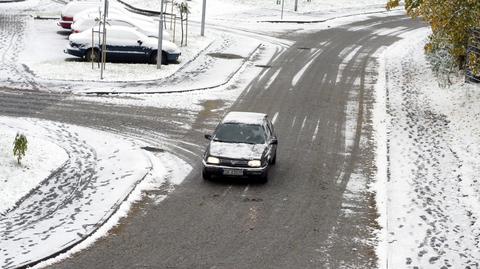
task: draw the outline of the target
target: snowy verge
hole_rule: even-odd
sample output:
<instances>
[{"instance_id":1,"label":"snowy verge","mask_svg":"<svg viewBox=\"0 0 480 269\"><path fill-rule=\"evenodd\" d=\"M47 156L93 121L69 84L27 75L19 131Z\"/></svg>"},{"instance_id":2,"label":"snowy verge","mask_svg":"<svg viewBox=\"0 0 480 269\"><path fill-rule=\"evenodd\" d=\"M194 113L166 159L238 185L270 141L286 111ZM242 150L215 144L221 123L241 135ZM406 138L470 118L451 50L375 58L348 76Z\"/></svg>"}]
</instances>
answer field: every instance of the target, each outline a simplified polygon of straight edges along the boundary
<instances>
[{"instance_id":1,"label":"snowy verge","mask_svg":"<svg viewBox=\"0 0 480 269\"><path fill-rule=\"evenodd\" d=\"M0 268L13 268L29 265L70 248L87 238L114 214L136 186L149 174L153 165L146 153L135 140L87 128L41 120L18 118L0 117L1 124L11 126L20 126L44 140L52 141L67 152L69 158L65 164L26 196L17 206L0 217L0 250Z\"/></svg>"},{"instance_id":2,"label":"snowy verge","mask_svg":"<svg viewBox=\"0 0 480 269\"><path fill-rule=\"evenodd\" d=\"M145 198L146 191L153 190L158 190L166 187L165 193L173 191L172 184L176 185L181 183L191 171L192 167L184 161L168 152L156 154L148 153L149 158L152 163L152 170L142 182L134 189L125 202L124 201L115 214L93 234L77 245L68 251L53 258L44 261L31 268L36 269L40 269L59 262L70 257L74 254L88 248L101 238L109 235L109 231L121 224L123 218L127 217L130 210L131 206ZM167 198L167 194L162 195L150 195L147 197L155 203L159 203Z\"/></svg>"},{"instance_id":3,"label":"snowy verge","mask_svg":"<svg viewBox=\"0 0 480 269\"><path fill-rule=\"evenodd\" d=\"M45 179L53 172L61 167L66 161L68 156L65 150L53 143L48 139L42 137L38 137L34 131L24 124L8 125L0 120L0 214L5 214L5 212L15 206L16 203ZM19 165L13 155L13 142L17 133L22 133L27 137L28 143L28 148L25 156Z\"/></svg>"},{"instance_id":4,"label":"snowy verge","mask_svg":"<svg viewBox=\"0 0 480 269\"><path fill-rule=\"evenodd\" d=\"M406 34L405 39L388 48L381 59L380 78L377 89L377 101L375 117L377 136L377 203L381 217L380 222L383 228L380 244L376 252L380 260L380 268L464 268L478 268L480 257L480 225L478 221L480 209L480 187L478 183L478 171L480 171L480 105L480 93L478 85L471 85L458 82L446 89L440 88L425 59L423 50L429 30L425 28Z\"/></svg>"}]
</instances>

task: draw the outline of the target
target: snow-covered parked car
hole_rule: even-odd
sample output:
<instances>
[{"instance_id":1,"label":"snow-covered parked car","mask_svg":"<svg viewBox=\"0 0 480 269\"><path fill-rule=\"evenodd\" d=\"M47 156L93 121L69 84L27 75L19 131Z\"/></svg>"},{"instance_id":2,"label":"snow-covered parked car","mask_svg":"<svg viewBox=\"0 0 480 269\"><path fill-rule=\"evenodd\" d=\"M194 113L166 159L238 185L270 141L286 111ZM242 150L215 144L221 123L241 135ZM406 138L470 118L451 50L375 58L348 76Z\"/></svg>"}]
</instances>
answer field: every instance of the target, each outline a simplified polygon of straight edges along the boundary
<instances>
[{"instance_id":1,"label":"snow-covered parked car","mask_svg":"<svg viewBox=\"0 0 480 269\"><path fill-rule=\"evenodd\" d=\"M117 18L128 18L133 19L139 21L153 23L158 21L151 17L134 13L126 9L122 6L117 3L112 2L109 7L107 18L111 18L114 16ZM89 19L93 19L93 20L97 19L101 16L102 8L92 8L88 8L81 11L73 15L73 24L80 20Z\"/></svg>"},{"instance_id":2,"label":"snow-covered parked car","mask_svg":"<svg viewBox=\"0 0 480 269\"><path fill-rule=\"evenodd\" d=\"M158 22L156 23L151 22L144 20L139 20L135 18L125 16L114 13L115 14L110 14L107 20L107 25L116 26L124 26L133 28L142 33L148 36L157 37L159 33L158 28L159 27ZM82 32L93 27L98 27L100 23L100 18L99 20L98 15L94 16L90 16L75 20L71 27L72 31L76 33ZM170 40L170 34L164 30L163 33L163 40Z\"/></svg>"},{"instance_id":3,"label":"snow-covered parked car","mask_svg":"<svg viewBox=\"0 0 480 269\"><path fill-rule=\"evenodd\" d=\"M148 62L153 64L157 64L157 58L158 38L148 36L132 28L123 26L107 26L106 31L107 35L106 40L106 50L107 60L127 62ZM83 58L88 61L97 61L101 55L101 51L102 35L94 34L94 41L92 45L92 35L91 30L78 33L74 33L69 36L70 44L64 53ZM162 45L162 64L166 64L169 62L176 62L181 53L178 47L173 43L169 41L163 40Z\"/></svg>"},{"instance_id":4,"label":"snow-covered parked car","mask_svg":"<svg viewBox=\"0 0 480 269\"><path fill-rule=\"evenodd\" d=\"M268 119L267 115L262 113L242 112L229 112L216 128L213 135L204 135L210 142L204 154L202 165L203 163L202 175L204 179L209 179L213 176L228 177L257 177L265 183L268 179L268 170L270 165L276 163L276 157L278 140L274 130L272 122Z\"/></svg>"},{"instance_id":5,"label":"snow-covered parked car","mask_svg":"<svg viewBox=\"0 0 480 269\"><path fill-rule=\"evenodd\" d=\"M65 29L71 29L71 25L73 22L74 16L78 13L87 9L94 9L98 10L102 5L103 1L98 0L96 1L73 1L65 5L61 12L61 18L59 22L58 21L58 25Z\"/></svg>"}]
</instances>

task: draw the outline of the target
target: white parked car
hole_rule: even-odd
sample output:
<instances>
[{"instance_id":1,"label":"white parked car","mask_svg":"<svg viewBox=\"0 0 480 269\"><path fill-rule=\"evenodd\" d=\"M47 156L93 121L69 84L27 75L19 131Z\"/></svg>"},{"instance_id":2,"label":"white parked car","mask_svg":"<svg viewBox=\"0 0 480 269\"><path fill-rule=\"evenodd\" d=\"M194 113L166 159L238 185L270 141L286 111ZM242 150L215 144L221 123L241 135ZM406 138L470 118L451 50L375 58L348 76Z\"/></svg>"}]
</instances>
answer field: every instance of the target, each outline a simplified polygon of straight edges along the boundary
<instances>
[{"instance_id":1,"label":"white parked car","mask_svg":"<svg viewBox=\"0 0 480 269\"><path fill-rule=\"evenodd\" d=\"M124 26L136 29L138 31L148 36L158 37L158 26L159 28L158 22L156 23L134 19L130 17L123 16L116 14L110 14L107 20L107 25L116 26ZM93 27L98 28L100 21L99 17L91 16L92 17L87 17L77 20L73 23L71 27L74 33L82 32ZM163 40L170 40L170 34L164 30L163 33Z\"/></svg>"},{"instance_id":2,"label":"white parked car","mask_svg":"<svg viewBox=\"0 0 480 269\"><path fill-rule=\"evenodd\" d=\"M156 21L151 17L134 13L127 10L122 6L118 4L110 4L109 9L107 14L109 18L113 16L124 18L129 18L144 22L154 23ZM91 8L85 9L75 14L74 13L73 21L74 23L80 20L85 19L92 19L99 18L100 12L104 8L95 8Z\"/></svg>"},{"instance_id":3,"label":"white parked car","mask_svg":"<svg viewBox=\"0 0 480 269\"><path fill-rule=\"evenodd\" d=\"M150 37L132 28L123 26L107 26L106 50L107 60L127 62L148 62L153 64L157 63L158 38L154 37ZM102 50L101 43L102 39L101 35L94 35L94 42L92 45L92 37L90 29L79 33L74 33L69 36L70 45L65 51L65 53L75 56L83 58L88 61L96 61L100 58ZM161 58L163 64L177 61L181 53L178 47L173 43L169 41L163 40Z\"/></svg>"},{"instance_id":4,"label":"white parked car","mask_svg":"<svg viewBox=\"0 0 480 269\"><path fill-rule=\"evenodd\" d=\"M65 5L61 12L61 18L59 22L58 21L58 25L65 29L70 29L73 22L74 15L84 10L89 9L94 9L98 10L102 5L103 1L99 0L96 1L73 1Z\"/></svg>"}]
</instances>

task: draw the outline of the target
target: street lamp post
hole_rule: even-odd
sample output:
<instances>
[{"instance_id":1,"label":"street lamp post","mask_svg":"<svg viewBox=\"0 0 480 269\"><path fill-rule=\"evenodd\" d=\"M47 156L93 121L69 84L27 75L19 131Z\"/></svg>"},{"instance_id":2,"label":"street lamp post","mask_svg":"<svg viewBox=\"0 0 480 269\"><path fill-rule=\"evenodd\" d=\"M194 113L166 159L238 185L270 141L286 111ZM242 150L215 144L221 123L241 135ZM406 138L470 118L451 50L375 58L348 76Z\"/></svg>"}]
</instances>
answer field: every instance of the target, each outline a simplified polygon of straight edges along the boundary
<instances>
[{"instance_id":1,"label":"street lamp post","mask_svg":"<svg viewBox=\"0 0 480 269\"><path fill-rule=\"evenodd\" d=\"M281 20L283 20L284 6L284 0L282 0L281 15Z\"/></svg>"},{"instance_id":2,"label":"street lamp post","mask_svg":"<svg viewBox=\"0 0 480 269\"><path fill-rule=\"evenodd\" d=\"M164 0L161 0L160 18L159 21L159 33L158 40L157 59L157 69L159 69L161 68L162 56L162 49L163 31L163 10Z\"/></svg>"},{"instance_id":3,"label":"street lamp post","mask_svg":"<svg viewBox=\"0 0 480 269\"><path fill-rule=\"evenodd\" d=\"M204 36L205 25L206 9L206 0L203 0L202 13L201 30L201 36Z\"/></svg>"}]
</instances>

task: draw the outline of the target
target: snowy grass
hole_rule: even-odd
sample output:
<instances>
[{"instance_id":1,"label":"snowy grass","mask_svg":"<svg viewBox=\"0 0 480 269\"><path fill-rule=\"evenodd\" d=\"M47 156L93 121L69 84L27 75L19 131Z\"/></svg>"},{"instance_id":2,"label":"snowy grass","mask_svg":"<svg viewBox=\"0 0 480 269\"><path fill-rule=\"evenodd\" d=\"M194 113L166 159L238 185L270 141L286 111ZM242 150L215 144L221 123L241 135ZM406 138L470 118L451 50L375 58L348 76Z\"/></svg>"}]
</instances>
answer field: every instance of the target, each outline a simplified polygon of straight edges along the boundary
<instances>
[{"instance_id":1,"label":"snowy grass","mask_svg":"<svg viewBox=\"0 0 480 269\"><path fill-rule=\"evenodd\" d=\"M36 132L27 126L21 124L13 126L5 124L0 117L0 214L3 214L14 206L20 199L26 195L42 181L48 177L52 171L56 170L67 160L68 156L66 152L60 147L46 139L35 136ZM28 142L28 149L24 158L19 165L13 155L13 142L17 131L26 135Z\"/></svg>"}]
</instances>

